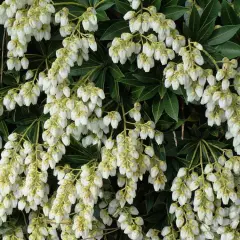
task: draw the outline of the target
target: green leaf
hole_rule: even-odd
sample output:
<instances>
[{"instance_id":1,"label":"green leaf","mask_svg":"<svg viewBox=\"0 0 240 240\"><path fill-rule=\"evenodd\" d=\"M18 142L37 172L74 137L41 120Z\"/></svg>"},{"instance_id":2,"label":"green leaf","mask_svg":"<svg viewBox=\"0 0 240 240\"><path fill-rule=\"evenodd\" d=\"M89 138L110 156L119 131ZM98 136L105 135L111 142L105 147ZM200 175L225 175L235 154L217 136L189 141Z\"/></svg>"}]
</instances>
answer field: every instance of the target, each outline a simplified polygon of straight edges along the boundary
<instances>
[{"instance_id":1,"label":"green leaf","mask_svg":"<svg viewBox=\"0 0 240 240\"><path fill-rule=\"evenodd\" d=\"M169 6L171 7L167 7L163 9L163 13L167 16L165 17L169 18L173 20L176 20L180 18L184 13L188 11L188 8L180 6Z\"/></svg>"},{"instance_id":2,"label":"green leaf","mask_svg":"<svg viewBox=\"0 0 240 240\"><path fill-rule=\"evenodd\" d=\"M2 136L4 140L7 141L8 135L9 135L8 128L4 120L1 120L0 123L0 128L1 138Z\"/></svg>"},{"instance_id":3,"label":"green leaf","mask_svg":"<svg viewBox=\"0 0 240 240\"><path fill-rule=\"evenodd\" d=\"M4 74L3 77L3 83L9 86L16 86L17 84L17 80L16 82L17 79L12 75L8 74Z\"/></svg>"},{"instance_id":4,"label":"green leaf","mask_svg":"<svg viewBox=\"0 0 240 240\"><path fill-rule=\"evenodd\" d=\"M38 141L39 136L40 132L39 134L40 126L40 121L37 122L29 129L28 134L27 134L32 143L37 143Z\"/></svg>"},{"instance_id":5,"label":"green leaf","mask_svg":"<svg viewBox=\"0 0 240 240\"><path fill-rule=\"evenodd\" d=\"M149 193L145 196L146 200L145 199L146 209L147 213L149 213L152 208L153 208L155 200L154 196L151 192Z\"/></svg>"},{"instance_id":6,"label":"green leaf","mask_svg":"<svg viewBox=\"0 0 240 240\"><path fill-rule=\"evenodd\" d=\"M152 5L156 7L157 9L158 10L159 10L161 6L162 0L153 0Z\"/></svg>"},{"instance_id":7,"label":"green leaf","mask_svg":"<svg viewBox=\"0 0 240 240\"><path fill-rule=\"evenodd\" d=\"M14 231L15 226L10 226L6 224L5 226L1 226L0 229L0 233L1 235L5 235L6 233L6 236L9 232L9 234L13 231Z\"/></svg>"},{"instance_id":8,"label":"green leaf","mask_svg":"<svg viewBox=\"0 0 240 240\"><path fill-rule=\"evenodd\" d=\"M219 2L216 0L211 0L213 1L209 1L209 2L204 9L200 19L200 28L198 32L197 40L200 42L203 42L208 39L211 35L214 29L216 18L217 18L220 7Z\"/></svg>"},{"instance_id":9,"label":"green leaf","mask_svg":"<svg viewBox=\"0 0 240 240\"><path fill-rule=\"evenodd\" d=\"M200 29L201 31L203 27L204 29L204 26L209 24L210 21L211 23L213 19L215 20L217 18L219 10L219 5L217 0L211 0L204 9L204 10L201 16L200 21Z\"/></svg>"},{"instance_id":10,"label":"green leaf","mask_svg":"<svg viewBox=\"0 0 240 240\"><path fill-rule=\"evenodd\" d=\"M103 64L101 63L103 62L98 62L101 60L98 60L92 57L90 57L90 60L86 62L83 63L82 66L76 66L72 67L69 75L72 76L79 76L84 75L95 69L99 69L99 65Z\"/></svg>"},{"instance_id":11,"label":"green leaf","mask_svg":"<svg viewBox=\"0 0 240 240\"><path fill-rule=\"evenodd\" d=\"M86 156L80 155L64 155L63 157L63 161L64 160L71 163L78 164L79 166L83 165L87 163L91 160L92 160L92 159Z\"/></svg>"},{"instance_id":12,"label":"green leaf","mask_svg":"<svg viewBox=\"0 0 240 240\"><path fill-rule=\"evenodd\" d=\"M240 1L239 0L235 0L234 3L234 7L235 11L239 17L240 13Z\"/></svg>"},{"instance_id":13,"label":"green leaf","mask_svg":"<svg viewBox=\"0 0 240 240\"><path fill-rule=\"evenodd\" d=\"M192 141L188 143L178 152L178 155L183 155L184 153L184 155L189 153L190 152L194 151L195 150L198 143L198 141Z\"/></svg>"},{"instance_id":14,"label":"green leaf","mask_svg":"<svg viewBox=\"0 0 240 240\"><path fill-rule=\"evenodd\" d=\"M163 96L164 98L166 91L167 93L167 89L164 85L164 82L162 81L161 81L159 89L159 94L161 99L163 99Z\"/></svg>"},{"instance_id":15,"label":"green leaf","mask_svg":"<svg viewBox=\"0 0 240 240\"><path fill-rule=\"evenodd\" d=\"M75 139L76 138L71 137L71 145L68 147L70 148L77 152L78 154L76 155L80 155L79 154L91 160L95 158L97 158L98 151L97 153L96 148L96 146L86 147L88 148L83 147L81 143Z\"/></svg>"},{"instance_id":16,"label":"green leaf","mask_svg":"<svg viewBox=\"0 0 240 240\"><path fill-rule=\"evenodd\" d=\"M240 25L228 25L221 27L215 30L214 30L213 34L212 34L210 39L208 40L208 44L211 45L218 45L223 43L231 39L237 32L240 28Z\"/></svg>"},{"instance_id":17,"label":"green leaf","mask_svg":"<svg viewBox=\"0 0 240 240\"><path fill-rule=\"evenodd\" d=\"M199 0L197 1L200 7L203 8L206 6L209 0Z\"/></svg>"},{"instance_id":18,"label":"green leaf","mask_svg":"<svg viewBox=\"0 0 240 240\"><path fill-rule=\"evenodd\" d=\"M116 64L112 64L109 68L110 72L114 79L116 79L123 78L124 76L124 75L117 65Z\"/></svg>"},{"instance_id":19,"label":"green leaf","mask_svg":"<svg viewBox=\"0 0 240 240\"><path fill-rule=\"evenodd\" d=\"M133 74L134 78L135 77L140 81L146 84L154 84L159 83L159 79L155 78L155 76L148 75L150 74L148 73L143 73L139 74Z\"/></svg>"},{"instance_id":20,"label":"green leaf","mask_svg":"<svg viewBox=\"0 0 240 240\"><path fill-rule=\"evenodd\" d=\"M145 86L145 84L139 81L134 78L119 78L121 79L117 79L117 81L126 85L135 86Z\"/></svg>"},{"instance_id":21,"label":"green leaf","mask_svg":"<svg viewBox=\"0 0 240 240\"><path fill-rule=\"evenodd\" d=\"M191 32L191 37L196 37L200 27L200 16L194 4L190 15L189 25L189 29Z\"/></svg>"},{"instance_id":22,"label":"green leaf","mask_svg":"<svg viewBox=\"0 0 240 240\"><path fill-rule=\"evenodd\" d=\"M137 101L139 97L142 93L145 88L144 86L137 86L139 87L134 87L132 93L132 95L135 101L136 100Z\"/></svg>"},{"instance_id":23,"label":"green leaf","mask_svg":"<svg viewBox=\"0 0 240 240\"><path fill-rule=\"evenodd\" d=\"M115 3L111 1L105 1L105 2L99 5L96 9L96 10L101 11L107 10L108 9L114 5Z\"/></svg>"},{"instance_id":24,"label":"green leaf","mask_svg":"<svg viewBox=\"0 0 240 240\"><path fill-rule=\"evenodd\" d=\"M179 105L178 100L176 96L176 95L171 92L167 92L165 95L164 99L163 97L163 102L165 111L169 116L170 117L176 121L178 121Z\"/></svg>"},{"instance_id":25,"label":"green leaf","mask_svg":"<svg viewBox=\"0 0 240 240\"><path fill-rule=\"evenodd\" d=\"M154 99L152 106L152 112L154 117L155 123L157 123L162 115L162 114L164 110L164 105L160 98L158 97L160 96L156 96Z\"/></svg>"},{"instance_id":26,"label":"green leaf","mask_svg":"<svg viewBox=\"0 0 240 240\"><path fill-rule=\"evenodd\" d=\"M162 0L162 4L163 10L165 7L172 6L176 6L178 2L178 0Z\"/></svg>"},{"instance_id":27,"label":"green leaf","mask_svg":"<svg viewBox=\"0 0 240 240\"><path fill-rule=\"evenodd\" d=\"M240 57L240 45L236 43L229 41L228 41L223 44L217 46L216 49L224 56L229 58L230 59Z\"/></svg>"},{"instance_id":28,"label":"green leaf","mask_svg":"<svg viewBox=\"0 0 240 240\"><path fill-rule=\"evenodd\" d=\"M128 23L125 21L119 21L115 23L110 26L103 34L101 38L101 40L112 40L116 37L120 37L120 35L124 32L129 32L129 30Z\"/></svg>"},{"instance_id":29,"label":"green leaf","mask_svg":"<svg viewBox=\"0 0 240 240\"><path fill-rule=\"evenodd\" d=\"M205 25L199 30L197 40L202 43L202 42L206 42L204 41L206 40L210 37L214 30L215 23L215 19L213 19Z\"/></svg>"},{"instance_id":30,"label":"green leaf","mask_svg":"<svg viewBox=\"0 0 240 240\"><path fill-rule=\"evenodd\" d=\"M116 7L118 12L122 14L128 13L127 12L132 10L130 5L129 2L128 2L121 0L122 1L118 0L115 0Z\"/></svg>"},{"instance_id":31,"label":"green leaf","mask_svg":"<svg viewBox=\"0 0 240 240\"><path fill-rule=\"evenodd\" d=\"M107 68L103 68L105 69L102 69L96 80L96 86L101 88L104 89L105 82L106 78L106 74Z\"/></svg>"},{"instance_id":32,"label":"green leaf","mask_svg":"<svg viewBox=\"0 0 240 240\"><path fill-rule=\"evenodd\" d=\"M240 18L239 18L234 10L229 4L226 0L223 0L222 5L221 18L223 25L233 25L240 24Z\"/></svg>"},{"instance_id":33,"label":"green leaf","mask_svg":"<svg viewBox=\"0 0 240 240\"><path fill-rule=\"evenodd\" d=\"M145 87L138 98L138 101L144 101L150 99L155 96L158 91L159 86L157 85L158 86L153 86Z\"/></svg>"},{"instance_id":34,"label":"green leaf","mask_svg":"<svg viewBox=\"0 0 240 240\"><path fill-rule=\"evenodd\" d=\"M98 21L105 21L109 20L109 19L105 11L97 11L97 17Z\"/></svg>"}]
</instances>

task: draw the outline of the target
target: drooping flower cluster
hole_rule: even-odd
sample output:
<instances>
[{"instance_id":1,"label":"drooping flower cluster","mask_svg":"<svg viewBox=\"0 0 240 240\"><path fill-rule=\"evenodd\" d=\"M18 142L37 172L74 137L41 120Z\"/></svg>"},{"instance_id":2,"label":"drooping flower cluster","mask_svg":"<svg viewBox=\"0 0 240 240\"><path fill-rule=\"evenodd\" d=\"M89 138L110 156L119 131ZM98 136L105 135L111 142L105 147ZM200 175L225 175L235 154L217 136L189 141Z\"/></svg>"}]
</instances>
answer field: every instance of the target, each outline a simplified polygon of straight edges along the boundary
<instances>
[{"instance_id":1,"label":"drooping flower cluster","mask_svg":"<svg viewBox=\"0 0 240 240\"><path fill-rule=\"evenodd\" d=\"M43 205L48 199L49 188L47 182L48 172L40 170L41 155L38 153L43 151L42 147L37 144L36 146L30 142L26 140L22 136L15 133L12 133L8 138L8 142L5 144L4 149L1 154L1 158L0 162L1 166L0 174L1 190L0 194L1 198L1 202L0 206L1 212L1 223L7 221L7 215L11 215L14 208L21 210L25 209L26 213L32 210L36 211L39 205Z\"/></svg>"},{"instance_id":2,"label":"drooping flower cluster","mask_svg":"<svg viewBox=\"0 0 240 240\"><path fill-rule=\"evenodd\" d=\"M13 1L4 1L0 6L0 16L1 14L0 24L3 24L6 29L8 34L11 38L7 45L8 51L8 58L7 65L9 70L14 69L18 71L22 68L27 69L29 64L29 60L25 56L27 49L28 44L33 36L37 41L45 40L49 40L51 36L51 26L50 26L52 14L54 14L55 10L54 6L50 2L50 0L42 0L39 4L39 1L30 1L26 0L18 1L11 0Z\"/></svg>"},{"instance_id":3,"label":"drooping flower cluster","mask_svg":"<svg viewBox=\"0 0 240 240\"><path fill-rule=\"evenodd\" d=\"M173 201L175 201L170 208L170 213L176 215L176 226L180 231L179 239L207 239L213 239L217 238L226 239L239 239L239 233L237 229L240 221L238 213L240 204L239 187L240 161L239 156L233 156L231 151L227 150L224 154L219 157L216 161L208 163L205 167L203 173L199 174L195 171L184 168L180 169L177 176L174 180L171 188ZM169 235L166 233L162 233L163 236ZM177 234L176 230L174 234Z\"/></svg>"},{"instance_id":4,"label":"drooping flower cluster","mask_svg":"<svg viewBox=\"0 0 240 240\"><path fill-rule=\"evenodd\" d=\"M125 20L129 20L129 26L131 33L123 33L120 38L115 38L109 50L109 54L115 63L119 62L123 64L131 57L133 53L138 54L137 58L138 68L142 69L146 72L149 72L151 68L155 66L155 60L160 61L162 65L166 65L168 61L175 58L175 53L178 53L181 47L185 46L185 38L179 35L179 33L176 29L174 21L165 18L165 14L157 13L156 7L150 5L147 9L140 13L139 12L131 11L127 12L124 17ZM145 35L148 31L153 30L154 34ZM138 43L140 38L142 44ZM137 7L138 8L140 4L140 0Z\"/></svg>"},{"instance_id":5,"label":"drooping flower cluster","mask_svg":"<svg viewBox=\"0 0 240 240\"><path fill-rule=\"evenodd\" d=\"M19 227L15 229L13 230L15 231L10 230L12 231L8 231L2 235L2 239L5 240L11 240L13 239L24 240L24 235L22 230L23 229Z\"/></svg>"},{"instance_id":6,"label":"drooping flower cluster","mask_svg":"<svg viewBox=\"0 0 240 240\"><path fill-rule=\"evenodd\" d=\"M29 223L27 231L28 231L30 240L38 239L39 238L44 239L48 238L53 240L57 240L59 239L56 228L48 225L50 225L44 217L45 216L39 216L37 212L31 212L29 215Z\"/></svg>"},{"instance_id":7,"label":"drooping flower cluster","mask_svg":"<svg viewBox=\"0 0 240 240\"><path fill-rule=\"evenodd\" d=\"M20 106L20 107L24 105L26 106L30 106L31 104L35 105L37 102L38 98L40 95L40 89L38 85L34 83L34 79L33 81L30 81L23 84L20 89L12 89L8 91L3 100L3 104L8 111L14 110L16 107L16 105Z\"/></svg>"}]
</instances>

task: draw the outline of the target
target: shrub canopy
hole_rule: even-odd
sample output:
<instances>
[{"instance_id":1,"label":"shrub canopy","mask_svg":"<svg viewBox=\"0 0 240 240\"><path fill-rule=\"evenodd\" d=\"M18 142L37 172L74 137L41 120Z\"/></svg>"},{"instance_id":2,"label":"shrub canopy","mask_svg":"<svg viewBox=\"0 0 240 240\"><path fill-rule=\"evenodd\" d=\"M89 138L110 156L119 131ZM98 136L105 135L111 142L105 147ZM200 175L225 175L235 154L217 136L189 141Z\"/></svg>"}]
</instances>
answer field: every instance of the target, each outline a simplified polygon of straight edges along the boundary
<instances>
[{"instance_id":1,"label":"shrub canopy","mask_svg":"<svg viewBox=\"0 0 240 240\"><path fill-rule=\"evenodd\" d=\"M210 0L71 0L66 2L58 0L0 0L0 42L1 50L0 73L0 140L1 145L0 174L0 234L4 240L27 239L57 239L70 240L79 239L186 240L202 240L206 239L239 240L240 196L240 115L240 72L237 59L240 55L240 1Z\"/></svg>"}]
</instances>

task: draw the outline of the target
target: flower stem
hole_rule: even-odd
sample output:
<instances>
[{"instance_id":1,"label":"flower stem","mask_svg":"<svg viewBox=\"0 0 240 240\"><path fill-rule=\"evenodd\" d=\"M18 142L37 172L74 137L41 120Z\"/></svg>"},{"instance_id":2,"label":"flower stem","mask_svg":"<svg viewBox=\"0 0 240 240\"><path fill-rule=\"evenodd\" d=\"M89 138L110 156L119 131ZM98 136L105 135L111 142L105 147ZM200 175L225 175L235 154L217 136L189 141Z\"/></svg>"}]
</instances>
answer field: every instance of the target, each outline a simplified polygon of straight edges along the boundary
<instances>
[{"instance_id":1,"label":"flower stem","mask_svg":"<svg viewBox=\"0 0 240 240\"><path fill-rule=\"evenodd\" d=\"M101 0L101 1L97 3L94 7L95 9L100 5L105 2L105 0Z\"/></svg>"},{"instance_id":2,"label":"flower stem","mask_svg":"<svg viewBox=\"0 0 240 240\"><path fill-rule=\"evenodd\" d=\"M202 53L203 51L204 53L212 62L215 66L218 71L219 69L219 68L216 61L215 60L206 50L202 49Z\"/></svg>"}]
</instances>

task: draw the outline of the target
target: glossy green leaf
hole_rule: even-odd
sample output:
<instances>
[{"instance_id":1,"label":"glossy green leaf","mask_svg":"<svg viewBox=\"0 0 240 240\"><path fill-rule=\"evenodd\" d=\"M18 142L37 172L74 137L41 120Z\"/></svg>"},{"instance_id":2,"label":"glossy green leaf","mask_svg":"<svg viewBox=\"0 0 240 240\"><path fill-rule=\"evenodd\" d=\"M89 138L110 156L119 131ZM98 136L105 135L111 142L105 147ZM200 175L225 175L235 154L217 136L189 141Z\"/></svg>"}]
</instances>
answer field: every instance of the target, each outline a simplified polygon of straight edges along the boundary
<instances>
[{"instance_id":1,"label":"glossy green leaf","mask_svg":"<svg viewBox=\"0 0 240 240\"><path fill-rule=\"evenodd\" d=\"M124 76L124 75L117 65L116 64L112 64L109 68L109 70L114 79L116 79L123 78Z\"/></svg>"},{"instance_id":2,"label":"glossy green leaf","mask_svg":"<svg viewBox=\"0 0 240 240\"><path fill-rule=\"evenodd\" d=\"M220 8L219 7L218 1L216 0L212 0L210 1L209 1L205 8L204 9L204 10L201 16L200 21L200 30L206 25L210 22L212 22L213 18L215 20L217 18L218 14Z\"/></svg>"},{"instance_id":3,"label":"glossy green leaf","mask_svg":"<svg viewBox=\"0 0 240 240\"><path fill-rule=\"evenodd\" d=\"M140 74L133 74L134 78L135 77L140 81L146 84L154 84L159 83L159 79L155 78L155 76L152 76L148 73L142 73Z\"/></svg>"},{"instance_id":4,"label":"glossy green leaf","mask_svg":"<svg viewBox=\"0 0 240 240\"><path fill-rule=\"evenodd\" d=\"M220 3L216 0L211 0L213 1L209 1L209 2L204 9L200 19L200 28L198 32L197 40L202 43L210 37L214 29L216 19L218 15L220 7L219 4Z\"/></svg>"},{"instance_id":5,"label":"glossy green leaf","mask_svg":"<svg viewBox=\"0 0 240 240\"><path fill-rule=\"evenodd\" d=\"M105 68L101 70L99 75L98 76L96 80L96 86L101 88L104 89L106 78L106 74L107 68Z\"/></svg>"},{"instance_id":6,"label":"glossy green leaf","mask_svg":"<svg viewBox=\"0 0 240 240\"><path fill-rule=\"evenodd\" d=\"M229 41L217 46L216 48L222 55L231 59L234 58L240 57L240 45L236 43Z\"/></svg>"},{"instance_id":7,"label":"glossy green leaf","mask_svg":"<svg viewBox=\"0 0 240 240\"><path fill-rule=\"evenodd\" d=\"M234 9L238 16L240 16L240 1L238 0L234 0Z\"/></svg>"},{"instance_id":8,"label":"glossy green leaf","mask_svg":"<svg viewBox=\"0 0 240 240\"><path fill-rule=\"evenodd\" d=\"M209 40L208 39L208 44L211 45L218 45L223 43L229 40L237 33L240 28L240 25L228 25L224 26L215 30L214 31Z\"/></svg>"},{"instance_id":9,"label":"glossy green leaf","mask_svg":"<svg viewBox=\"0 0 240 240\"><path fill-rule=\"evenodd\" d=\"M105 11L97 11L97 17L98 21L108 21L109 19Z\"/></svg>"},{"instance_id":10,"label":"glossy green leaf","mask_svg":"<svg viewBox=\"0 0 240 240\"><path fill-rule=\"evenodd\" d=\"M213 19L205 25L199 30L197 40L199 41L197 42L203 43L211 36L214 30L215 23L215 19Z\"/></svg>"},{"instance_id":11,"label":"glossy green leaf","mask_svg":"<svg viewBox=\"0 0 240 240\"><path fill-rule=\"evenodd\" d=\"M191 37L196 37L198 33L200 26L200 16L195 6L193 6L190 16L189 25L189 29L191 32Z\"/></svg>"},{"instance_id":12,"label":"glossy green leaf","mask_svg":"<svg viewBox=\"0 0 240 240\"><path fill-rule=\"evenodd\" d=\"M152 112L154 117L155 123L157 123L162 115L162 114L164 110L164 106L163 101L158 97L160 96L156 96L154 99L152 106Z\"/></svg>"},{"instance_id":13,"label":"glossy green leaf","mask_svg":"<svg viewBox=\"0 0 240 240\"><path fill-rule=\"evenodd\" d=\"M178 2L178 0L162 0L162 6L163 10L165 7L172 6L176 6Z\"/></svg>"},{"instance_id":14,"label":"glossy green leaf","mask_svg":"<svg viewBox=\"0 0 240 240\"><path fill-rule=\"evenodd\" d=\"M157 94L159 87L160 86L147 86L149 87L145 87L138 98L138 101L143 101L148 100L152 98Z\"/></svg>"},{"instance_id":15,"label":"glossy green leaf","mask_svg":"<svg viewBox=\"0 0 240 240\"><path fill-rule=\"evenodd\" d=\"M142 93L145 88L144 86L137 86L139 87L134 87L132 93L133 98L136 102L137 101L139 97Z\"/></svg>"},{"instance_id":16,"label":"glossy green leaf","mask_svg":"<svg viewBox=\"0 0 240 240\"><path fill-rule=\"evenodd\" d=\"M27 134L29 138L32 143L37 143L39 139L40 131L39 133L40 129L40 121L38 121L34 124L33 124L31 128L29 129Z\"/></svg>"},{"instance_id":17,"label":"glossy green leaf","mask_svg":"<svg viewBox=\"0 0 240 240\"><path fill-rule=\"evenodd\" d=\"M135 78L119 78L121 79L117 79L117 81L126 85L135 86L145 86L145 84L139 81Z\"/></svg>"},{"instance_id":18,"label":"glossy green leaf","mask_svg":"<svg viewBox=\"0 0 240 240\"><path fill-rule=\"evenodd\" d=\"M162 100L165 95L167 91L167 88L165 86L163 81L160 82L159 93L160 97Z\"/></svg>"},{"instance_id":19,"label":"glossy green leaf","mask_svg":"<svg viewBox=\"0 0 240 240\"><path fill-rule=\"evenodd\" d=\"M114 2L110 0L108 1L106 1L102 3L101 4L95 3L95 7L96 5L97 4L98 4L98 8L97 6L96 10L101 11L107 10L107 9L111 8L114 4Z\"/></svg>"},{"instance_id":20,"label":"glossy green leaf","mask_svg":"<svg viewBox=\"0 0 240 240\"><path fill-rule=\"evenodd\" d=\"M3 138L6 142L9 134L7 125L5 121L3 120L1 120L0 123L0 131L1 135L0 136L3 137Z\"/></svg>"},{"instance_id":21,"label":"glossy green leaf","mask_svg":"<svg viewBox=\"0 0 240 240\"><path fill-rule=\"evenodd\" d=\"M101 40L113 40L113 38L118 37L120 37L121 34L125 32L129 32L129 27L127 21L119 21L115 23L110 26L103 34L101 38Z\"/></svg>"},{"instance_id":22,"label":"glossy green leaf","mask_svg":"<svg viewBox=\"0 0 240 240\"><path fill-rule=\"evenodd\" d=\"M176 96L176 95L171 92L167 92L165 95L165 97L163 99L164 109L165 111L169 116L170 117L176 121L178 121L179 105L178 100Z\"/></svg>"},{"instance_id":23,"label":"glossy green leaf","mask_svg":"<svg viewBox=\"0 0 240 240\"><path fill-rule=\"evenodd\" d=\"M234 10L229 4L226 0L223 0L222 2L221 19L223 24L226 25L235 25L240 24L240 18L239 18Z\"/></svg>"},{"instance_id":24,"label":"glossy green leaf","mask_svg":"<svg viewBox=\"0 0 240 240\"><path fill-rule=\"evenodd\" d=\"M110 83L110 87L111 91L110 94L112 98L113 99L117 102L120 102L120 97L119 86L119 82L118 84L117 80L112 80Z\"/></svg>"},{"instance_id":25,"label":"glossy green leaf","mask_svg":"<svg viewBox=\"0 0 240 240\"><path fill-rule=\"evenodd\" d=\"M154 205L155 199L153 194L150 193L145 196L146 200L145 199L146 209L147 213L149 213L153 207Z\"/></svg>"},{"instance_id":26,"label":"glossy green leaf","mask_svg":"<svg viewBox=\"0 0 240 240\"><path fill-rule=\"evenodd\" d=\"M115 0L116 8L119 13L123 14L127 13L127 12L132 10L130 5L128 1L119 0Z\"/></svg>"},{"instance_id":27,"label":"glossy green leaf","mask_svg":"<svg viewBox=\"0 0 240 240\"><path fill-rule=\"evenodd\" d=\"M167 7L163 9L163 13L165 14L167 18L169 18L173 20L176 20L180 18L185 13L188 11L188 8L180 6L169 6L171 7Z\"/></svg>"},{"instance_id":28,"label":"glossy green leaf","mask_svg":"<svg viewBox=\"0 0 240 240\"><path fill-rule=\"evenodd\" d=\"M63 160L67 161L71 163L79 164L79 166L80 166L87 163L91 160L93 160L89 157L84 156L86 157L82 156L84 155L64 155L63 158Z\"/></svg>"},{"instance_id":29,"label":"glossy green leaf","mask_svg":"<svg viewBox=\"0 0 240 240\"><path fill-rule=\"evenodd\" d=\"M162 0L153 0L152 5L156 7L157 10L159 10L161 6Z\"/></svg>"},{"instance_id":30,"label":"glossy green leaf","mask_svg":"<svg viewBox=\"0 0 240 240\"><path fill-rule=\"evenodd\" d=\"M201 8L206 8L204 7L208 4L209 0L197 0L197 2Z\"/></svg>"}]
</instances>

